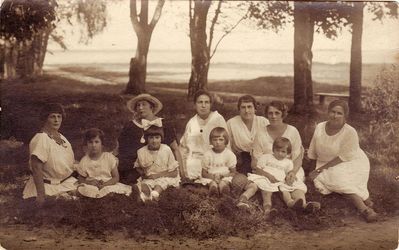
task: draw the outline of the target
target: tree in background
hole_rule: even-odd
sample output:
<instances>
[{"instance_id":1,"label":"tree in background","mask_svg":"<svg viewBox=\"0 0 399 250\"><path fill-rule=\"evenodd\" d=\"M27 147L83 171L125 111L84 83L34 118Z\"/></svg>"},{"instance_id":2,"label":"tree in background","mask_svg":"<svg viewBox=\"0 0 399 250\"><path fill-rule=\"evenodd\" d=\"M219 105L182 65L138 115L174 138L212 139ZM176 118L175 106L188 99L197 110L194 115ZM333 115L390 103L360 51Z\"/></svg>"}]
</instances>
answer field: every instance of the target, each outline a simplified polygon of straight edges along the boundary
<instances>
[{"instance_id":1,"label":"tree in background","mask_svg":"<svg viewBox=\"0 0 399 250\"><path fill-rule=\"evenodd\" d=\"M66 45L63 40L65 31L56 26L63 21L73 26L77 22L79 27L83 27L80 32L81 36L81 42L86 42L105 28L107 14L106 9L105 0L97 1L72 0L62 1L58 4L56 0L39 0L35 1L19 0L5 0L1 6L0 12L0 39L1 43L0 64L0 73L2 78L6 79L18 77L28 78L37 76L42 74L42 70L43 64L47 50L47 46L49 39L53 40L66 50Z\"/></svg>"},{"instance_id":2,"label":"tree in background","mask_svg":"<svg viewBox=\"0 0 399 250\"><path fill-rule=\"evenodd\" d=\"M305 113L312 112L314 108L313 103L312 61L313 57L312 49L314 32L323 33L328 38L333 39L337 37L338 33L346 23L346 20L340 16L335 2L299 2L295 1L295 3L275 1L270 1L266 2L252 2L250 5L250 16L257 21L257 25L263 28L271 29L277 32L286 25L294 23L294 104L291 111L295 113Z\"/></svg>"},{"instance_id":3,"label":"tree in background","mask_svg":"<svg viewBox=\"0 0 399 250\"><path fill-rule=\"evenodd\" d=\"M218 46L223 39L237 27L240 22L246 18L246 14L239 17L237 21L233 24L227 24L230 22L226 22L223 29L223 33L213 48L214 37L216 24L218 24L222 15L222 4L226 2L222 0L213 1L209 0L189 0L189 32L192 58L191 67L191 73L188 86L188 97L191 98L199 89L208 89L208 74L210 65L210 61L216 52ZM217 5L215 9L215 14L208 21L208 13L213 2ZM206 28L209 21L209 32Z\"/></svg>"},{"instance_id":4,"label":"tree in background","mask_svg":"<svg viewBox=\"0 0 399 250\"><path fill-rule=\"evenodd\" d=\"M350 3L341 3L345 8L341 8L341 15L345 16L351 25L352 38L351 47L350 72L349 99L350 113L358 113L362 111L362 105L361 101L362 91L362 45L363 23L363 13L366 6L367 11L374 15L373 20L382 20L385 18L398 18L398 4L394 2L352 2ZM345 6L349 5L351 7L349 11Z\"/></svg>"},{"instance_id":5,"label":"tree in background","mask_svg":"<svg viewBox=\"0 0 399 250\"><path fill-rule=\"evenodd\" d=\"M149 49L152 33L155 27L161 16L162 10L165 0L158 0L154 13L150 23L148 23L149 4L148 0L141 0L141 7L140 14L137 14L137 0L130 0L130 18L135 32L138 40L137 43L136 53L135 57L131 58L129 72L129 80L125 90L125 94L139 94L145 92L145 86L147 70L147 57Z\"/></svg>"}]
</instances>

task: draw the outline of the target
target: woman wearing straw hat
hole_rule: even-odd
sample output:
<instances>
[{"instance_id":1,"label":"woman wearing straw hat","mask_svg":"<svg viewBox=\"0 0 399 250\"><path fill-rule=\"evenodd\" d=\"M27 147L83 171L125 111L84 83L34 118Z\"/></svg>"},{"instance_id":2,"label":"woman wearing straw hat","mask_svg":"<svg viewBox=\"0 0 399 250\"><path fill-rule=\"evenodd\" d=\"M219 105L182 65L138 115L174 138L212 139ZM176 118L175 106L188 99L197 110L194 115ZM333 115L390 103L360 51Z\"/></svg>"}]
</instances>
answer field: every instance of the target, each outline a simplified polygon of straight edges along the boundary
<instances>
[{"instance_id":1,"label":"woman wearing straw hat","mask_svg":"<svg viewBox=\"0 0 399 250\"><path fill-rule=\"evenodd\" d=\"M122 183L123 182L130 184L136 183L140 175L136 169L133 169L133 165L137 157L137 150L145 145L145 141L143 135L144 130L148 129L152 125L163 127L164 133L163 143L169 145L174 155L180 166L182 166L182 160L178 146L175 128L172 122L157 116L157 115L161 110L163 106L159 100L150 94L140 94L127 102L127 107L129 111L133 113L133 118L124 127L118 139L119 147L119 153L118 157L120 162L119 169Z\"/></svg>"}]
</instances>

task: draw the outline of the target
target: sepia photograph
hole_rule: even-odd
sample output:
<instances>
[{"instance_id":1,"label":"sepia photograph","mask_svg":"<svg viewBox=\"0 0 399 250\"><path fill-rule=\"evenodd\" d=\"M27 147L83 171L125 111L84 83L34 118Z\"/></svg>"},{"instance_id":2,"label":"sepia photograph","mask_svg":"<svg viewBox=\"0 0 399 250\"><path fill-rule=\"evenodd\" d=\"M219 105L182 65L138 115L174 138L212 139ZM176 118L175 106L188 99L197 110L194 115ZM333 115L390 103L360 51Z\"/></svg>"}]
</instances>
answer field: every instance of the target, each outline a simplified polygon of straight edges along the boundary
<instances>
[{"instance_id":1,"label":"sepia photograph","mask_svg":"<svg viewBox=\"0 0 399 250\"><path fill-rule=\"evenodd\" d=\"M399 249L399 1L266 1L198 0L0 0L0 250L27 249Z\"/></svg>"}]
</instances>

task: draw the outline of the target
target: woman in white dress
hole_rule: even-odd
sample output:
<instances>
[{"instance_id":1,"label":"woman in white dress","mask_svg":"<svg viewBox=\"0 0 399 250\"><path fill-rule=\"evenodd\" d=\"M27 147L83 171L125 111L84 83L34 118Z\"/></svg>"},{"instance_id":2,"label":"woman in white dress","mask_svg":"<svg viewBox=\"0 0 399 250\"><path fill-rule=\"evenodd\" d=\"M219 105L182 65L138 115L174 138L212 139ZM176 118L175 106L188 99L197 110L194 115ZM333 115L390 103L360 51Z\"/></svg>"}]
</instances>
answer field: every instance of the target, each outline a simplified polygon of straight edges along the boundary
<instances>
[{"instance_id":1,"label":"woman in white dress","mask_svg":"<svg viewBox=\"0 0 399 250\"><path fill-rule=\"evenodd\" d=\"M303 207L312 211L319 209L321 205L317 202L306 202L305 193L307 192L307 188L304 182L304 172L302 167L302 163L304 152L300 135L298 131L295 127L283 122L283 119L287 116L288 108L282 101L273 101L265 108L265 113L270 123L270 124L262 128L255 137L252 155L252 167L255 173L258 171L257 166L257 162L261 155L274 153L272 149L274 140L279 137L284 137L290 140L292 147L290 158L293 162L293 169L287 173L286 178L287 183L293 183L292 186L294 190L291 194L293 200L297 200L302 199L303 203ZM263 200L270 200L269 197L263 197L271 194L268 192L262 192ZM257 178L256 174L252 175L248 173L248 179Z\"/></svg>"},{"instance_id":2,"label":"woman in white dress","mask_svg":"<svg viewBox=\"0 0 399 250\"><path fill-rule=\"evenodd\" d=\"M230 142L232 151L236 154L237 158L237 172L247 175L248 173L252 172L251 163L251 153L253 149L253 145L255 137L258 131L266 127L270 123L265 117L256 115L256 102L255 98L249 95L244 95L239 98L237 106L240 114L232 118L227 121L227 126L230 137Z\"/></svg>"},{"instance_id":3,"label":"woman in white dress","mask_svg":"<svg viewBox=\"0 0 399 250\"><path fill-rule=\"evenodd\" d=\"M316 169L309 174L310 178L314 181L315 186L320 193L327 194L334 192L343 194L352 200L357 209L359 210L368 222L377 220L377 215L371 207L373 205L369 198L369 193L367 188L370 166L369 161L363 150L359 146L359 139L356 130L346 123L349 110L347 103L341 100L336 100L331 102L328 108L328 121L318 124L316 128L309 148L308 154L308 158L317 160L316 165Z\"/></svg>"},{"instance_id":4,"label":"woman in white dress","mask_svg":"<svg viewBox=\"0 0 399 250\"><path fill-rule=\"evenodd\" d=\"M77 179L71 176L74 170L74 154L71 145L68 141L59 131L62 122L65 117L65 113L63 107L59 104L47 104L40 113L40 117L43 124L41 131L34 136L29 144L30 158L29 164L32 175L27 182L23 192L23 199L36 197L36 201L39 206L43 204L45 200L45 196L53 196L62 195L69 191L76 190L76 185Z\"/></svg>"},{"instance_id":5,"label":"woman in white dress","mask_svg":"<svg viewBox=\"0 0 399 250\"><path fill-rule=\"evenodd\" d=\"M183 135L180 142L180 146L182 154L184 174L189 180L199 181L201 177L202 169L201 163L205 152L211 148L209 138L211 130L216 127L222 127L227 129L226 120L216 111L211 111L212 101L211 93L200 89L194 96L194 104L196 112L196 115L189 120L187 124Z\"/></svg>"}]
</instances>

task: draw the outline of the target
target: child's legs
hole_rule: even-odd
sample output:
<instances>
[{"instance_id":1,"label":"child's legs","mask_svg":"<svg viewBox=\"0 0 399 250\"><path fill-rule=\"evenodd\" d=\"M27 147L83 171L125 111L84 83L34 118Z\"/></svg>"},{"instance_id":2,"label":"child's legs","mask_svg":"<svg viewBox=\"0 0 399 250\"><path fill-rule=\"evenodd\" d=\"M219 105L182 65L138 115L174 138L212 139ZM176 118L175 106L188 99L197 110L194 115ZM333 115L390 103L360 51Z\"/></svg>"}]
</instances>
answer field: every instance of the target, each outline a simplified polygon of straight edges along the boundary
<instances>
[{"instance_id":1,"label":"child's legs","mask_svg":"<svg viewBox=\"0 0 399 250\"><path fill-rule=\"evenodd\" d=\"M365 210L366 208L367 210L367 207L361 197L355 194L345 194L345 197L349 198L358 210L359 211L361 212Z\"/></svg>"},{"instance_id":2,"label":"child's legs","mask_svg":"<svg viewBox=\"0 0 399 250\"><path fill-rule=\"evenodd\" d=\"M230 191L230 186L229 182L222 180L219 183L219 190L221 194L228 194Z\"/></svg>"},{"instance_id":3,"label":"child's legs","mask_svg":"<svg viewBox=\"0 0 399 250\"><path fill-rule=\"evenodd\" d=\"M209 184L209 194L212 195L217 195L219 194L219 190L218 185L215 181L212 180Z\"/></svg>"},{"instance_id":4,"label":"child's legs","mask_svg":"<svg viewBox=\"0 0 399 250\"><path fill-rule=\"evenodd\" d=\"M160 195L164 190L160 185L156 185L153 190L154 191L158 192Z\"/></svg>"},{"instance_id":5,"label":"child's legs","mask_svg":"<svg viewBox=\"0 0 399 250\"><path fill-rule=\"evenodd\" d=\"M240 201L247 200L254 196L258 189L257 185L255 183L251 182L250 183L246 185L244 189L245 191L241 194L240 199Z\"/></svg>"},{"instance_id":6,"label":"child's legs","mask_svg":"<svg viewBox=\"0 0 399 250\"><path fill-rule=\"evenodd\" d=\"M267 205L271 206L272 204L272 194L274 193L270 192L261 190L261 192L263 203L263 207L267 206Z\"/></svg>"},{"instance_id":7,"label":"child's legs","mask_svg":"<svg viewBox=\"0 0 399 250\"><path fill-rule=\"evenodd\" d=\"M286 205L288 206L292 205L290 204L293 203L294 200L293 199L290 192L286 191L281 191L283 199Z\"/></svg>"},{"instance_id":8,"label":"child's legs","mask_svg":"<svg viewBox=\"0 0 399 250\"><path fill-rule=\"evenodd\" d=\"M304 200L303 201L304 207L306 204L305 192L301 190L297 189L291 192L291 196L294 201L296 201L300 199Z\"/></svg>"}]
</instances>

